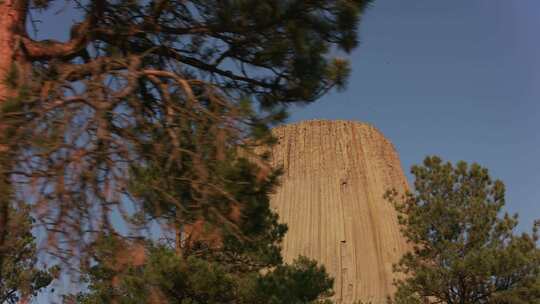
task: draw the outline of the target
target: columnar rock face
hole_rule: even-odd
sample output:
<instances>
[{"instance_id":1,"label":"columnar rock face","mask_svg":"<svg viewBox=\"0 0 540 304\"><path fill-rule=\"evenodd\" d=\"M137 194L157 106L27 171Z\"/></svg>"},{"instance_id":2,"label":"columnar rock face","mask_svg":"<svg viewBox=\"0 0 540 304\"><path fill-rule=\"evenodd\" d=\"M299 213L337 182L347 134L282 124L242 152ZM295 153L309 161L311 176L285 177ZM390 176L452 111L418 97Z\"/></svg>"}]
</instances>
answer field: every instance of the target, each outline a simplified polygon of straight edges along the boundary
<instances>
[{"instance_id":1,"label":"columnar rock face","mask_svg":"<svg viewBox=\"0 0 540 304\"><path fill-rule=\"evenodd\" d=\"M273 131L279 142L272 150L272 165L281 165L284 169L282 184L272 197L272 204L283 222L288 223L289 229L283 244L283 253L286 260L291 261L299 255L304 255L315 259L326 266L327 270L335 279L335 301L339 303L352 303L359 300L370 301L375 304L382 303L394 291L392 266L408 248L400 233L394 209L383 197L385 191L392 188L403 191L407 188L406 179L402 171L398 155L389 141L374 127L362 123L346 121L308 121L279 127Z\"/></svg>"}]
</instances>

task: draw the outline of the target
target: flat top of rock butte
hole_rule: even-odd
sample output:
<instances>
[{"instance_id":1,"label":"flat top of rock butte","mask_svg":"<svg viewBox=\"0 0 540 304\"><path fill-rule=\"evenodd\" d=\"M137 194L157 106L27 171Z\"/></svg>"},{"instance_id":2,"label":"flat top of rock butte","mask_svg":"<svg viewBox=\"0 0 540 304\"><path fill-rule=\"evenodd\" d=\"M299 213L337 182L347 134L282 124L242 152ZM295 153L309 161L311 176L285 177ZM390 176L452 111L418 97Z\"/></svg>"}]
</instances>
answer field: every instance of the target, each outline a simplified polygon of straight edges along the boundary
<instances>
[{"instance_id":1,"label":"flat top of rock butte","mask_svg":"<svg viewBox=\"0 0 540 304\"><path fill-rule=\"evenodd\" d=\"M393 188L403 192L408 186L401 168L399 157L392 144L374 127L366 123L344 120L310 120L276 127L273 131L279 142L272 147L272 162L285 168L281 185L271 197L271 203L283 222L288 223L289 229L283 242L283 256L289 263L301 254L310 257L325 265L327 270L335 279L334 289L335 293L334 300L338 303L349 304L359 300L382 304L395 291L391 281L396 277L392 271L392 264L396 263L408 247L399 230L395 210L383 197L385 191Z\"/></svg>"},{"instance_id":2,"label":"flat top of rock butte","mask_svg":"<svg viewBox=\"0 0 540 304\"><path fill-rule=\"evenodd\" d=\"M346 120L338 119L334 120L326 119L310 119L308 120L304 120L291 123L282 124L272 128L273 132L279 132L288 128L299 128L303 127L308 128L316 126L323 126L331 128L336 127L342 125L349 125L353 126L367 129L372 131L376 133L384 140L385 144L387 144L396 152L397 152L393 143L389 140L386 137L378 128L371 124L364 122L353 120Z\"/></svg>"},{"instance_id":3,"label":"flat top of rock butte","mask_svg":"<svg viewBox=\"0 0 540 304\"><path fill-rule=\"evenodd\" d=\"M374 126L368 123L354 120L332 119L309 119L307 120L303 120L295 122L283 124L276 127L277 128L288 126L300 125L319 124L340 124L338 123L355 124L362 125L371 127L376 129Z\"/></svg>"},{"instance_id":4,"label":"flat top of rock butte","mask_svg":"<svg viewBox=\"0 0 540 304\"><path fill-rule=\"evenodd\" d=\"M274 129L280 129L293 126L299 126L322 125L329 125L348 124L352 124L367 127L372 128L376 130L380 133L382 134L377 128L372 125L371 124L359 121L351 120L343 120L337 119L339 120L317 119L311 119L309 120L304 120L296 122L283 124L275 127Z\"/></svg>"}]
</instances>

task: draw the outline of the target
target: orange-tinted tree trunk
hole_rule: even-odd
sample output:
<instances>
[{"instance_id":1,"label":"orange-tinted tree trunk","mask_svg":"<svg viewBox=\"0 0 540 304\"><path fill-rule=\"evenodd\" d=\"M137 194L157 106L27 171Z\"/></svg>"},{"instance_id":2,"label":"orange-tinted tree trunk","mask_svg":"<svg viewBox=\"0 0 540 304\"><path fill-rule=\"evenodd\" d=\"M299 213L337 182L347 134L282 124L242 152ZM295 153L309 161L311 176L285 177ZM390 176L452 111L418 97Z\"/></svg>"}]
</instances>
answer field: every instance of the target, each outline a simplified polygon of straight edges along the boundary
<instances>
[{"instance_id":1,"label":"orange-tinted tree trunk","mask_svg":"<svg viewBox=\"0 0 540 304\"><path fill-rule=\"evenodd\" d=\"M19 39L25 32L25 21L27 5L27 1L17 0L0 0L0 102L3 102L5 99L14 94L13 90L6 82L7 77L17 59L22 59L22 50L20 46Z\"/></svg>"},{"instance_id":2,"label":"orange-tinted tree trunk","mask_svg":"<svg viewBox=\"0 0 540 304\"><path fill-rule=\"evenodd\" d=\"M18 39L23 36L25 32L25 21L27 6L27 0L0 0L0 107L6 99L16 94L16 90L13 85L9 85L7 79L11 72L18 64L23 62L23 53ZM6 241L8 230L9 208L11 187L10 186L9 177L5 173L9 163L6 156L7 148L4 141L5 137L0 144L0 267L2 263L2 257L4 250L9 250ZM0 117L0 138L2 138L5 127L3 122ZM12 80L20 81L20 78ZM0 277L2 270L0 268Z\"/></svg>"}]
</instances>

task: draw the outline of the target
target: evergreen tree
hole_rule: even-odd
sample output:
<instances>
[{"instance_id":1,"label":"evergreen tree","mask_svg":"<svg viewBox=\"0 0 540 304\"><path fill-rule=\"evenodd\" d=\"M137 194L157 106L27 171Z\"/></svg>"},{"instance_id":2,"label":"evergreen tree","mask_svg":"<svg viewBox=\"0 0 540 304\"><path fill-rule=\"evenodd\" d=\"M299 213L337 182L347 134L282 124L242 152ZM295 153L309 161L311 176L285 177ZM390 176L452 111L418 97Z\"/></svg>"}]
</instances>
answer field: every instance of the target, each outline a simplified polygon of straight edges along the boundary
<instances>
[{"instance_id":1,"label":"evergreen tree","mask_svg":"<svg viewBox=\"0 0 540 304\"><path fill-rule=\"evenodd\" d=\"M86 272L90 292L78 295L77 301L90 304L115 302L120 303L197 303L314 303L332 294L333 280L329 278L323 267L302 256L291 265L284 264L280 252L281 241L286 231L286 225L279 223L277 215L270 210L269 195L276 184L280 171L262 167L241 156L235 146L226 152L223 159L214 163L215 176L209 178L210 182L224 185L223 191L218 193L198 193L191 185L191 181L182 177L183 172L173 165L168 169L159 157L142 167L134 166L130 188L135 198L142 201L144 207L135 219L145 223L151 218L157 221L177 228L175 247L150 241L145 243L143 255L130 242L108 235L92 246L97 250L90 268ZM192 196L205 195L207 204L200 204ZM190 166L189 161L180 164ZM180 200L186 203L181 204L175 201Z\"/></svg>"},{"instance_id":2,"label":"evergreen tree","mask_svg":"<svg viewBox=\"0 0 540 304\"><path fill-rule=\"evenodd\" d=\"M116 233L111 217L118 211L126 221L132 220L128 210L149 210L148 190L131 194L132 174L170 174L154 181L159 198L151 203L163 208L163 213L152 213L151 218L177 213L175 229L202 222L213 222L239 233L241 229L229 217L229 209L248 211L223 193L228 184L219 169L224 160L234 164L240 163L228 154L239 147L247 154L251 154L251 145L260 145L271 124L283 120L287 104L311 102L334 87L343 87L349 70L347 61L331 55L340 51L349 52L356 46L359 19L369 0L314 1L292 0L257 1L253 0L178 1L172 0L140 1L74 1L68 3L82 18L69 28L70 38L64 42L53 40L38 41L27 34L26 25L34 10L51 10L59 1L6 0L0 2L0 9L6 17L0 20L0 65L0 101L2 108L0 128L0 154L9 154L9 161L0 163L2 178L10 189L15 178L22 187L13 190L20 194L29 194L41 212L38 220L47 228L56 252L71 256L93 249L89 245L102 233ZM8 199L2 195L0 199L0 250L5 247L2 237L5 233ZM172 190L173 177L183 190ZM222 195L220 203L213 199Z\"/></svg>"},{"instance_id":3,"label":"evergreen tree","mask_svg":"<svg viewBox=\"0 0 540 304\"><path fill-rule=\"evenodd\" d=\"M227 264L210 260L193 255L183 260L176 254L173 248L162 245L147 245L147 259L143 265L135 265L113 259L118 254L112 252L120 250L117 240L109 240L101 243L98 253L99 263L88 271L87 279L89 284L89 291L73 298L77 303L88 304L120 303L124 304L147 303L209 304L228 303L295 304L318 303L320 297L330 295L333 282L327 275L323 267L319 267L315 262L302 257L290 265L281 264L265 273L252 270L234 270Z\"/></svg>"},{"instance_id":4,"label":"evergreen tree","mask_svg":"<svg viewBox=\"0 0 540 304\"><path fill-rule=\"evenodd\" d=\"M37 253L35 239L31 232L32 226L32 220L28 213L28 208L11 208L10 212L11 216L8 225L8 233L5 241L9 249L2 257L0 271L0 303L7 303L11 304L20 303L19 300L24 299L29 299L34 296L40 291L50 285L58 269L55 267L48 269L40 269L37 264Z\"/></svg>"},{"instance_id":5,"label":"evergreen tree","mask_svg":"<svg viewBox=\"0 0 540 304\"><path fill-rule=\"evenodd\" d=\"M58 1L0 0L0 9L7 18L0 18L0 78L0 151L1 190L21 196L30 195L39 220L48 231L50 249L59 257L81 256L80 266L89 273L91 291L100 298L101 291L110 292L115 299L137 300L137 289L148 291L152 286L135 283L140 274L151 282L167 282L166 275L152 280L163 266L162 259L174 259L179 278L201 285L179 287L184 303L249 299L224 291L237 292L238 280L255 276L251 296L283 301L282 281L299 290L291 294L292 302L310 302L328 291L330 282L323 270L304 259L291 266L283 265L278 244L286 231L268 207L268 195L280 174L266 164L266 156L254 153L253 148L272 143L269 127L285 118L288 104L312 102L332 88L345 86L349 69L347 61L331 55L356 48L358 21L369 0L312 1L294 0L130 1L73 1L68 4L83 18L71 26L68 41L36 40L26 33L26 25L34 10L51 10ZM157 223L176 232L175 251L155 245L148 239L135 246L125 236L147 237L140 230ZM0 194L0 257L10 251L5 241L11 196ZM131 251L133 264L122 264L124 251L108 252L103 246L138 248ZM320 284L312 290L300 288L298 281L316 277ZM190 279L202 274L194 269L206 269L213 273L202 281ZM118 214L130 232L118 232ZM154 294L169 296L160 286ZM126 285L133 295L115 287ZM215 294L213 287L224 292L223 296ZM127 269L110 266L114 261ZM103 241L112 237L116 245Z\"/></svg>"},{"instance_id":6,"label":"evergreen tree","mask_svg":"<svg viewBox=\"0 0 540 304\"><path fill-rule=\"evenodd\" d=\"M395 267L396 271L403 274L403 279L397 281L398 290L395 296L395 303L405 304L414 303L513 304L540 303L540 251L537 246L538 232L536 224L531 234L516 234L514 230L518 224L517 215L501 214L505 201L505 187L501 181L492 179L486 169L475 163L471 165L461 161L454 166L450 163L444 163L439 157L427 157L422 166L414 166L411 171L415 178L414 191L401 198L394 192L389 192L389 199L395 204L404 235L412 246L412 250L403 257Z\"/></svg>"}]
</instances>

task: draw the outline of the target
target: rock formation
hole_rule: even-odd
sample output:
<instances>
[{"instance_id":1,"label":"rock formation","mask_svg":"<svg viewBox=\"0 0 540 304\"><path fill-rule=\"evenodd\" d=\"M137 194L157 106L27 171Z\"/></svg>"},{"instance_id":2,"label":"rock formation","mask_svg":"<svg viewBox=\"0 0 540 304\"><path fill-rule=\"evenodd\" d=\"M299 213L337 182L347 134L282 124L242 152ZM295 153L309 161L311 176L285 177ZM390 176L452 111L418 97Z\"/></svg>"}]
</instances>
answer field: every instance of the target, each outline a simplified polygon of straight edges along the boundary
<instances>
[{"instance_id":1,"label":"rock formation","mask_svg":"<svg viewBox=\"0 0 540 304\"><path fill-rule=\"evenodd\" d=\"M334 300L338 303L352 303L359 300L370 301L375 304L383 303L388 295L394 292L392 266L408 248L400 233L393 206L383 198L385 191L392 188L403 191L407 188L406 179L402 171L398 155L389 141L375 128L367 124L345 121L308 121L275 128L274 133L278 140L272 151L272 164L283 166L285 172L282 178L282 184L272 196L272 205L289 228L283 244L283 254L286 261L291 261L299 255L304 255L318 260L335 279L335 293Z\"/></svg>"}]
</instances>

